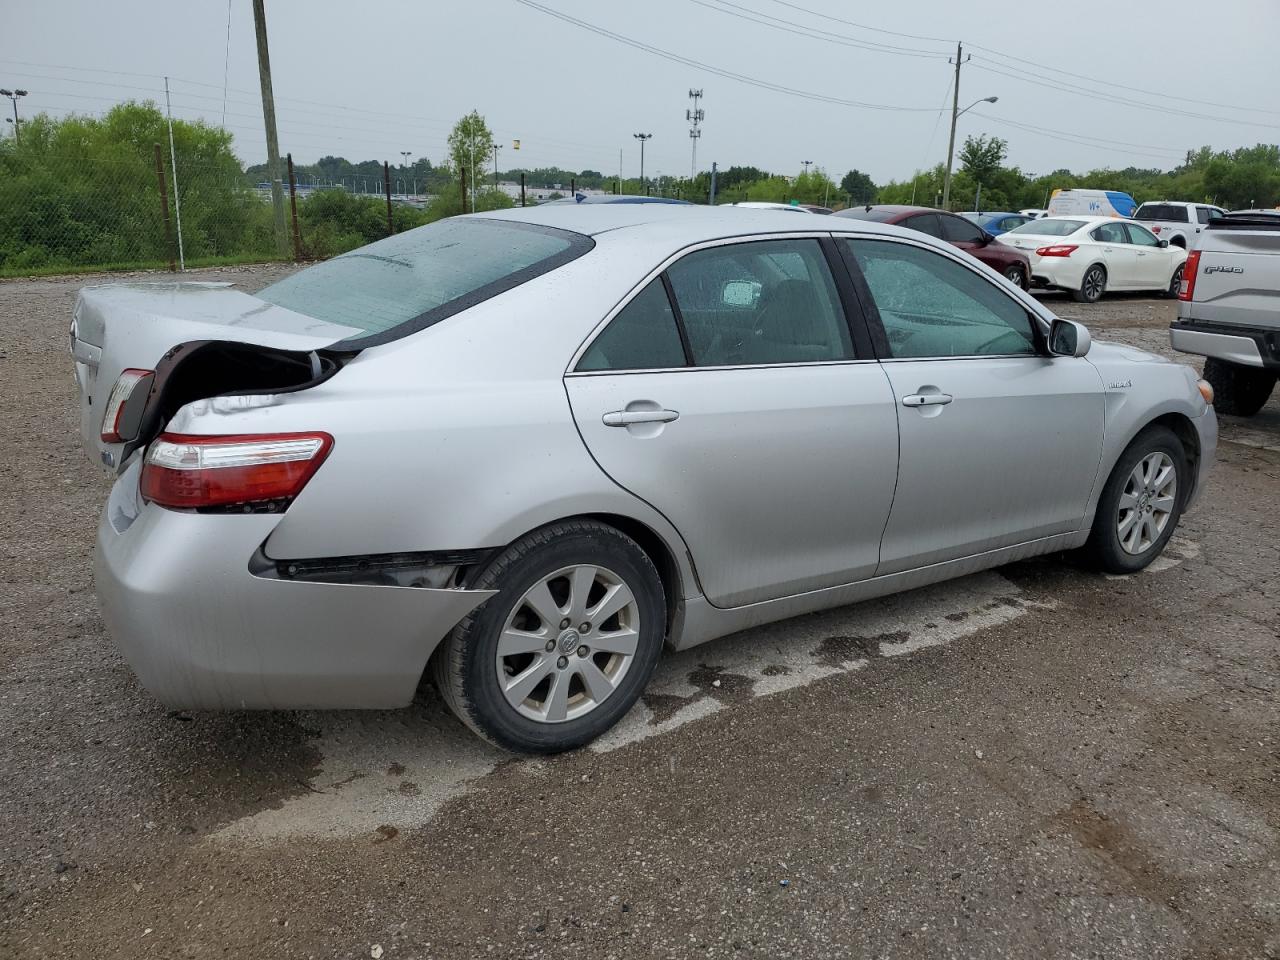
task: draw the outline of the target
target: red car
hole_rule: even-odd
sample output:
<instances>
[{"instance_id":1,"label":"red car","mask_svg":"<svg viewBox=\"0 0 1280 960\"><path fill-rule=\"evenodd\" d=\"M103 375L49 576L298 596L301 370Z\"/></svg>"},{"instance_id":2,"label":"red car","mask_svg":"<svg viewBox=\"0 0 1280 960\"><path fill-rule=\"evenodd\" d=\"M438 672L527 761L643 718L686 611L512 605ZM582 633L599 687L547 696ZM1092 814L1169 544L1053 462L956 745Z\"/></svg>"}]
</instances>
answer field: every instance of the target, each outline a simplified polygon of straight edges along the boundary
<instances>
[{"instance_id":1,"label":"red car","mask_svg":"<svg viewBox=\"0 0 1280 960\"><path fill-rule=\"evenodd\" d=\"M874 221L907 227L946 241L959 248L1001 273L1014 284L1026 291L1031 274L1029 260L1025 255L1009 246L996 242L996 238L971 221L961 216L936 209L906 205L865 205L839 211L833 216Z\"/></svg>"}]
</instances>

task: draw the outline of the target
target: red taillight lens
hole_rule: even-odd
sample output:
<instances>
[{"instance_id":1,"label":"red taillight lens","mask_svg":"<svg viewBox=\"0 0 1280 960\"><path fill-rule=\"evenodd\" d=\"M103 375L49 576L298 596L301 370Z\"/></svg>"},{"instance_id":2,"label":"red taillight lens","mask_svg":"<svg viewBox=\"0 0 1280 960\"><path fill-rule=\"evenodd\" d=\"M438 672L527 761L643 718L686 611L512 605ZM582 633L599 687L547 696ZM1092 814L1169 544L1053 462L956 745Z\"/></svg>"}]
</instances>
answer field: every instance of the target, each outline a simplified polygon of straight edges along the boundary
<instances>
[{"instance_id":1,"label":"red taillight lens","mask_svg":"<svg viewBox=\"0 0 1280 960\"><path fill-rule=\"evenodd\" d=\"M1036 255L1043 257L1069 257L1078 247L1078 245L1064 244L1046 246L1036 249Z\"/></svg>"},{"instance_id":2,"label":"red taillight lens","mask_svg":"<svg viewBox=\"0 0 1280 960\"><path fill-rule=\"evenodd\" d=\"M149 370L130 368L123 371L113 385L106 402L100 433L101 439L105 442L117 443L127 439L121 432L126 405L136 389L143 387L141 397L149 388L155 372Z\"/></svg>"},{"instance_id":3,"label":"red taillight lens","mask_svg":"<svg viewBox=\"0 0 1280 960\"><path fill-rule=\"evenodd\" d=\"M1189 253L1184 264L1179 290L1177 296L1177 300L1190 302L1193 298L1201 252L1196 250Z\"/></svg>"},{"instance_id":4,"label":"red taillight lens","mask_svg":"<svg viewBox=\"0 0 1280 960\"><path fill-rule=\"evenodd\" d=\"M281 506L295 498L328 455L334 440L327 432L282 434L197 436L164 433L151 444L140 478L143 498L166 507L188 509L242 505L279 501Z\"/></svg>"}]
</instances>

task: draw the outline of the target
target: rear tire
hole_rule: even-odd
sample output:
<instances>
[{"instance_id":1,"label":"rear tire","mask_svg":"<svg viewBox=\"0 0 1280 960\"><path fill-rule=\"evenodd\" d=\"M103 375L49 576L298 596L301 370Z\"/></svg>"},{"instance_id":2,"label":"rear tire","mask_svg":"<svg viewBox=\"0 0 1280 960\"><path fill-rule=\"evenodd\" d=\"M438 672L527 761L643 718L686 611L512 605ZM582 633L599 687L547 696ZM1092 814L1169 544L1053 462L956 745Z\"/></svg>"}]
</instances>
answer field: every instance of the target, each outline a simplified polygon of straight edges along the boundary
<instances>
[{"instance_id":1,"label":"rear tire","mask_svg":"<svg viewBox=\"0 0 1280 960\"><path fill-rule=\"evenodd\" d=\"M1084 553L1091 565L1105 572L1116 574L1134 573L1146 567L1161 553L1178 525L1184 498L1190 482L1190 473L1185 451L1177 436L1165 426L1151 426L1138 435L1120 456L1102 491ZM1171 467L1171 477L1164 472Z\"/></svg>"},{"instance_id":2,"label":"rear tire","mask_svg":"<svg viewBox=\"0 0 1280 960\"><path fill-rule=\"evenodd\" d=\"M1020 264L1015 263L1008 266L1003 272L1003 276L1020 289L1026 290L1028 286L1025 272Z\"/></svg>"},{"instance_id":3,"label":"rear tire","mask_svg":"<svg viewBox=\"0 0 1280 960\"><path fill-rule=\"evenodd\" d=\"M503 551L468 586L473 589L499 591L453 629L431 661L434 680L452 711L477 734L511 751L549 754L581 747L611 728L635 704L657 665L666 632L666 601L660 576L650 559L634 541L615 528L588 520L558 522L526 535Z\"/></svg>"},{"instance_id":4,"label":"rear tire","mask_svg":"<svg viewBox=\"0 0 1280 960\"><path fill-rule=\"evenodd\" d=\"M1215 409L1218 413L1239 416L1253 416L1267 403L1277 380L1277 375L1267 370L1243 366L1214 358L1207 358L1204 365L1203 375L1213 388Z\"/></svg>"},{"instance_id":5,"label":"rear tire","mask_svg":"<svg viewBox=\"0 0 1280 960\"><path fill-rule=\"evenodd\" d=\"M1099 264L1093 264L1085 272L1079 289L1070 292L1076 302L1093 303L1100 299L1106 288L1106 269Z\"/></svg>"}]
</instances>

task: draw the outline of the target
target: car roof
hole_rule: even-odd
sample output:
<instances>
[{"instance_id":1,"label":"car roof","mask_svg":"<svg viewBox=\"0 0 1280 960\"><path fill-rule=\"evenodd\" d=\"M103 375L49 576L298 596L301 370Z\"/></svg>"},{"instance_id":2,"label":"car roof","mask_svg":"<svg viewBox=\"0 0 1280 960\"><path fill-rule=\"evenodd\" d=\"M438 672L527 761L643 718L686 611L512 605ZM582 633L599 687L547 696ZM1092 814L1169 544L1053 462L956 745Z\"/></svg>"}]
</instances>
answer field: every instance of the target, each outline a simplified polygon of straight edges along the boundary
<instances>
[{"instance_id":1,"label":"car roof","mask_svg":"<svg viewBox=\"0 0 1280 960\"><path fill-rule=\"evenodd\" d=\"M1002 217L1007 216L1021 216L1022 214L1010 211L966 211L960 215L965 216Z\"/></svg>"},{"instance_id":2,"label":"car roof","mask_svg":"<svg viewBox=\"0 0 1280 960\"><path fill-rule=\"evenodd\" d=\"M859 219L846 225L830 217L797 217L792 210L716 206L653 204L618 204L570 205L548 204L535 207L514 208L469 215L478 218L504 220L545 226L597 237L607 234L630 235L659 233L686 243L759 233L830 232L879 232L901 234L902 228Z\"/></svg>"}]
</instances>

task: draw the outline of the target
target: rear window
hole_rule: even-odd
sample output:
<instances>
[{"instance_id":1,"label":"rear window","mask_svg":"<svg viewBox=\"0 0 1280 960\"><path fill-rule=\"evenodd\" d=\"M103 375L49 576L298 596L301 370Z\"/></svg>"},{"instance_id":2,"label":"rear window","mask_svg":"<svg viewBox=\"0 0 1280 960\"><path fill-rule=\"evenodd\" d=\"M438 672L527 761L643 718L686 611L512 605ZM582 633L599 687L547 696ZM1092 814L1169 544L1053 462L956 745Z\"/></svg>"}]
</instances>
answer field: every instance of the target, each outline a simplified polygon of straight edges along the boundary
<instances>
[{"instance_id":1,"label":"rear window","mask_svg":"<svg viewBox=\"0 0 1280 960\"><path fill-rule=\"evenodd\" d=\"M1134 219L1142 221L1158 221L1189 222L1188 208L1170 204L1148 203L1141 206L1134 215Z\"/></svg>"},{"instance_id":2,"label":"rear window","mask_svg":"<svg viewBox=\"0 0 1280 960\"><path fill-rule=\"evenodd\" d=\"M1067 219L1046 218L1031 221L1022 224L1008 231L1009 234L1029 234L1039 236L1068 236L1086 225L1086 221Z\"/></svg>"},{"instance_id":3,"label":"rear window","mask_svg":"<svg viewBox=\"0 0 1280 960\"><path fill-rule=\"evenodd\" d=\"M263 289L257 296L266 301L314 318L359 329L364 333L344 341L342 346L367 347L404 337L575 259L593 248L595 242L585 235L538 225L491 219L450 218L393 236L316 265Z\"/></svg>"}]
</instances>

